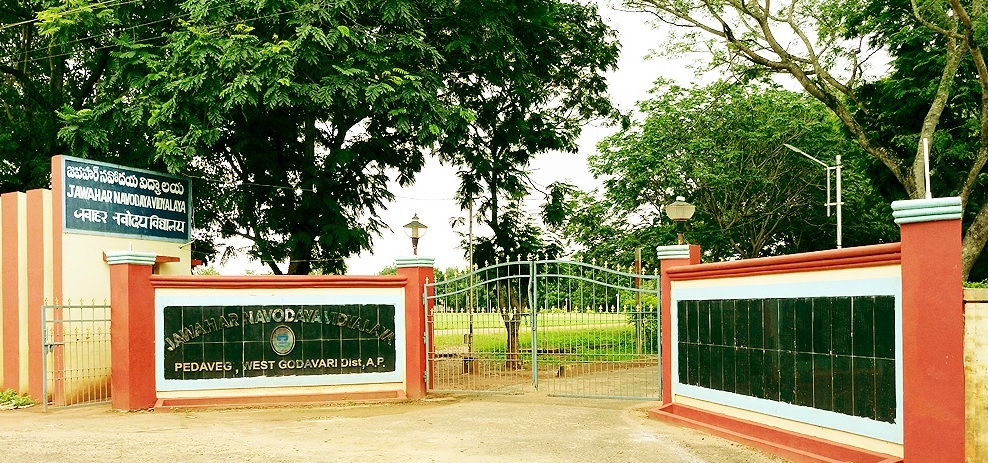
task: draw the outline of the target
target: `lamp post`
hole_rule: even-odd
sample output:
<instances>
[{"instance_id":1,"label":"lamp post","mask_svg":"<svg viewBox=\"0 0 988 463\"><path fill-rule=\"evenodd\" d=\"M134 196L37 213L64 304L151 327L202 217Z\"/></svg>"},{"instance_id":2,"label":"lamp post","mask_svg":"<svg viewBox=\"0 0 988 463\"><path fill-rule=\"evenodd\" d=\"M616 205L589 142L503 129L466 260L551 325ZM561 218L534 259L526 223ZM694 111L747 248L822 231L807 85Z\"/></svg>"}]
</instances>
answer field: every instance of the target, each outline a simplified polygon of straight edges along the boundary
<instances>
[{"instance_id":1,"label":"lamp post","mask_svg":"<svg viewBox=\"0 0 988 463\"><path fill-rule=\"evenodd\" d=\"M419 239L424 236L428 227L420 222L417 214L414 214L411 222L403 226L406 234L408 236L412 239L413 255L417 255L417 248Z\"/></svg>"},{"instance_id":2,"label":"lamp post","mask_svg":"<svg viewBox=\"0 0 988 463\"><path fill-rule=\"evenodd\" d=\"M684 235L684 231L685 223L695 214L695 206L685 201L684 196L677 196L676 201L664 206L665 214L676 223L678 245L687 244Z\"/></svg>"},{"instance_id":3,"label":"lamp post","mask_svg":"<svg viewBox=\"0 0 988 463\"><path fill-rule=\"evenodd\" d=\"M842 166L841 155L835 155L835 165L831 166L789 144L784 144L785 147L821 165L825 168L827 180L827 199L825 205L827 208L827 216L830 217L831 206L836 206L837 229L836 248L842 249ZM836 175L836 202L831 202L831 171L834 171Z\"/></svg>"}]
</instances>

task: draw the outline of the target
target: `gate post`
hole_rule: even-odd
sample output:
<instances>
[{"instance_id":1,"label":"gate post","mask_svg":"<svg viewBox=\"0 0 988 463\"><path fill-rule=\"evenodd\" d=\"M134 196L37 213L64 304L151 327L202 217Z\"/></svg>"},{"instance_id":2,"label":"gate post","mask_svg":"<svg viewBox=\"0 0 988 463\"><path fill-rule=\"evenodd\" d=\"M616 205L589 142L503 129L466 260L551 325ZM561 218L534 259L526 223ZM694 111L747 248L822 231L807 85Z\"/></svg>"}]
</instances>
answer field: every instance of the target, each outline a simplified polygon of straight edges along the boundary
<instances>
[{"instance_id":1,"label":"gate post","mask_svg":"<svg viewBox=\"0 0 988 463\"><path fill-rule=\"evenodd\" d=\"M397 275L407 277L405 289L406 371L406 394L408 398L417 399L425 396L427 391L426 383L427 361L428 352L433 352L431 335L427 338L430 345L426 345L426 328L432 325L426 323L427 316L431 323L432 311L432 299L428 300L428 307L425 306L425 283L434 281L434 258L417 257L397 258L395 262L397 269ZM432 290L430 286L430 296Z\"/></svg>"},{"instance_id":2,"label":"gate post","mask_svg":"<svg viewBox=\"0 0 988 463\"><path fill-rule=\"evenodd\" d=\"M106 253L106 260L110 267L111 345L111 390L112 408L122 410L152 409L156 402L154 314L154 290L149 282L157 254L144 252L121 251Z\"/></svg>"},{"instance_id":3,"label":"gate post","mask_svg":"<svg viewBox=\"0 0 988 463\"><path fill-rule=\"evenodd\" d=\"M661 378L662 404L671 404L673 400L672 393L672 341L671 330L674 329L671 318L672 309L671 304L671 282L666 273L670 268L682 266L700 264L700 245L671 245L656 247L657 256L660 261L660 288L661 305L659 325L661 357Z\"/></svg>"},{"instance_id":4,"label":"gate post","mask_svg":"<svg viewBox=\"0 0 988 463\"><path fill-rule=\"evenodd\" d=\"M896 201L892 203L893 215L901 233L902 311L903 442L904 460L909 463L934 461L961 462L965 461L965 413L964 326L961 258L962 254L961 227L962 206L960 197Z\"/></svg>"}]
</instances>

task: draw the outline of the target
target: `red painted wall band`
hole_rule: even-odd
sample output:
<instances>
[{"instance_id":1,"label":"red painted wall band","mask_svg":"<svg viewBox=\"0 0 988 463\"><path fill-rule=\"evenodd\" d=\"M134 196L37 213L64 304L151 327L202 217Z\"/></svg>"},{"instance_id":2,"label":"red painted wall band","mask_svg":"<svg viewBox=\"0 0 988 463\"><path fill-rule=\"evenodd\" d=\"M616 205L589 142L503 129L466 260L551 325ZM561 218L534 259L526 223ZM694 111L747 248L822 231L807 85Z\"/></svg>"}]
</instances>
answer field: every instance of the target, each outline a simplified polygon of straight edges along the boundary
<instances>
[{"instance_id":1,"label":"red painted wall band","mask_svg":"<svg viewBox=\"0 0 988 463\"><path fill-rule=\"evenodd\" d=\"M670 271L669 277L676 281L684 281L704 279L711 279L748 276L797 273L801 272L864 268L900 264L900 254L895 254L843 258L824 261L815 261L803 263L792 263L736 269L722 269L692 272L684 271L691 267L681 267Z\"/></svg>"},{"instance_id":2,"label":"red painted wall band","mask_svg":"<svg viewBox=\"0 0 988 463\"><path fill-rule=\"evenodd\" d=\"M965 403L963 295L961 269L961 220L946 220L901 225L902 247L902 272L903 404L903 432L904 458L906 462L965 462Z\"/></svg>"},{"instance_id":3,"label":"red painted wall band","mask_svg":"<svg viewBox=\"0 0 988 463\"><path fill-rule=\"evenodd\" d=\"M661 274L660 283L661 287L660 292L661 301L660 324L661 361L662 367L662 403L671 404L673 395L672 384L672 348L671 299L671 279L668 275L675 269L690 268L700 263L700 245L690 245L689 251L689 258L675 259L663 259L660 263L660 270Z\"/></svg>"},{"instance_id":4,"label":"red painted wall band","mask_svg":"<svg viewBox=\"0 0 988 463\"><path fill-rule=\"evenodd\" d=\"M211 289L244 289L257 288L261 289L280 288L400 288L406 286L406 276L319 276L297 275L259 276L179 276L155 275L150 278L153 288L188 288Z\"/></svg>"},{"instance_id":5,"label":"red painted wall band","mask_svg":"<svg viewBox=\"0 0 988 463\"><path fill-rule=\"evenodd\" d=\"M111 308L111 398L113 408L123 410L147 409L153 407L157 399L155 377L154 291L149 283L152 267L147 265L116 264L110 266L111 292L110 302Z\"/></svg>"},{"instance_id":6,"label":"red painted wall band","mask_svg":"<svg viewBox=\"0 0 988 463\"><path fill-rule=\"evenodd\" d=\"M898 264L901 258L901 243L896 243L885 244L780 256L686 266L668 270L668 277L674 280L710 279L763 274L787 273L836 269L866 267Z\"/></svg>"},{"instance_id":7,"label":"red painted wall band","mask_svg":"<svg viewBox=\"0 0 988 463\"><path fill-rule=\"evenodd\" d=\"M45 257L44 194L43 190L31 190L26 193L26 232L28 237L27 244L27 322L28 354L27 358L28 370L28 393L33 397L39 398L43 395L42 346L42 317L41 312L42 306L45 302L45 278L47 261Z\"/></svg>"},{"instance_id":8,"label":"red painted wall band","mask_svg":"<svg viewBox=\"0 0 988 463\"><path fill-rule=\"evenodd\" d=\"M405 288L406 360L406 394L408 398L414 399L424 397L427 392L425 380L427 348L423 341L423 337L426 327L426 311L431 315L431 299L428 309L424 308L423 303L424 285L426 281L432 281L434 272L433 267L407 267L398 269L398 275L408 279ZM430 286L430 296L432 290Z\"/></svg>"},{"instance_id":9,"label":"red painted wall band","mask_svg":"<svg viewBox=\"0 0 988 463\"><path fill-rule=\"evenodd\" d=\"M63 284L63 260L62 249L63 215L64 181L61 170L62 162L62 155L52 156L51 163L52 215L52 255L53 269L52 273L53 283L53 298L58 303L64 303Z\"/></svg>"}]
</instances>

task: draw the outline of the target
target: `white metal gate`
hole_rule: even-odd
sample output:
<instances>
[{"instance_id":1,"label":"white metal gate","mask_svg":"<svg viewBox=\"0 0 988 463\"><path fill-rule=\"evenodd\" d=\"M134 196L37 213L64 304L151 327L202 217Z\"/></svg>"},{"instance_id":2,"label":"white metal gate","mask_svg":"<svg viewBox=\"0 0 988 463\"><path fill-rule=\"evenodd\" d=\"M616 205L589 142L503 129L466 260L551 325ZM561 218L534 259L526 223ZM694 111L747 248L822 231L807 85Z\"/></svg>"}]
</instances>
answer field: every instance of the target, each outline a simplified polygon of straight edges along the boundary
<instances>
[{"instance_id":1,"label":"white metal gate","mask_svg":"<svg viewBox=\"0 0 988 463\"><path fill-rule=\"evenodd\" d=\"M427 316L428 386L434 391L524 392L533 388L545 391L550 395L645 399L660 399L659 304L658 277L579 262L555 260L503 262L447 280L426 285L425 302L434 309Z\"/></svg>"}]
</instances>

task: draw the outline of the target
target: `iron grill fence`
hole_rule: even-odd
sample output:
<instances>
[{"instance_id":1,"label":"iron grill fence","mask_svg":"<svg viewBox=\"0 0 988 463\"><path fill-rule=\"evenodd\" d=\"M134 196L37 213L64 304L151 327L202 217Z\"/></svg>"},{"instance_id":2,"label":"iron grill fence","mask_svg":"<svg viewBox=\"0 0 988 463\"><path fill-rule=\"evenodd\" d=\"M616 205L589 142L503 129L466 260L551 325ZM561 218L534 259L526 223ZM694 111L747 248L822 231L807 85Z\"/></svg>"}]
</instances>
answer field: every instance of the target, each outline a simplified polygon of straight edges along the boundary
<instances>
[{"instance_id":1,"label":"iron grill fence","mask_svg":"<svg viewBox=\"0 0 988 463\"><path fill-rule=\"evenodd\" d=\"M110 305L101 304L45 304L42 309L44 376L43 408L98 403L110 401L111 344L110 339Z\"/></svg>"},{"instance_id":2,"label":"iron grill fence","mask_svg":"<svg viewBox=\"0 0 988 463\"><path fill-rule=\"evenodd\" d=\"M477 391L519 393L534 388L555 396L578 396L647 399L660 399L659 305L658 276L579 262L560 260L534 260L499 263L448 280L425 285L425 303L433 307L427 318L428 383L432 391Z\"/></svg>"}]
</instances>

